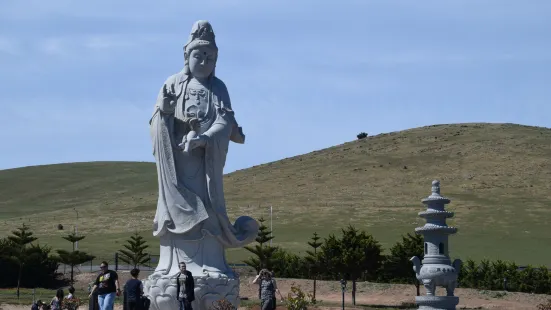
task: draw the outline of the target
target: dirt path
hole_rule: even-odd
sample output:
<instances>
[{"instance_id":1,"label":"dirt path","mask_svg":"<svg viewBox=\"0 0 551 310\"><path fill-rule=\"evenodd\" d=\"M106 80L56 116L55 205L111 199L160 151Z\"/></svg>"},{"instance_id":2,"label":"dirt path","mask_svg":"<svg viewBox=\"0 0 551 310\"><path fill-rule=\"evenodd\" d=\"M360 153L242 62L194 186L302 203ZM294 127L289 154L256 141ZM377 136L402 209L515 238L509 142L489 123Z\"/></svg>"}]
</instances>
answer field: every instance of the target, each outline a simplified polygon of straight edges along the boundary
<instances>
[{"instance_id":1,"label":"dirt path","mask_svg":"<svg viewBox=\"0 0 551 310\"><path fill-rule=\"evenodd\" d=\"M458 288L454 294L460 298L458 309L489 309L512 310L536 309L537 305L551 299L551 295L541 295L521 293L510 293L491 291L483 291ZM360 309L362 305L369 306L400 306L404 304L414 302L416 290L413 285L391 284L383 284L362 282L357 284L356 303ZM340 309L338 306L342 300L340 285L337 281L317 281L317 300L328 303L334 303L336 307L325 306L318 309ZM300 279L277 279L278 286L282 294L286 297L293 283L300 287L304 292L311 292L313 287L313 281ZM250 284L253 278L252 276L241 275L241 282L240 295L254 301L258 299L258 286ZM95 280L95 274L84 273L76 276L75 287L79 290L86 290L89 282ZM4 305L0 305L0 310L19 310L28 309L29 306ZM128 272L118 272L122 285L129 277ZM349 286L345 295L346 304L351 304L351 294ZM439 289L436 295L445 295L444 289ZM140 278L144 278L148 275L144 273ZM122 307L115 307L116 310L122 310ZM421 287L421 294L426 293ZM354 308L347 306L347 310Z\"/></svg>"},{"instance_id":2,"label":"dirt path","mask_svg":"<svg viewBox=\"0 0 551 310\"><path fill-rule=\"evenodd\" d=\"M455 295L460 297L459 309L464 308L475 308L513 310L536 309L537 305L551 299L551 295L541 295L521 293L509 293L490 291L482 291L458 288L455 292ZM408 303L413 303L415 299L416 290L414 285L366 283L357 283L356 305L366 305L399 306ZM318 281L316 296L317 300L339 304L342 300L342 294L340 290L340 285L336 282ZM300 279L278 279L277 284L284 296L286 296L293 282L306 292L311 292L313 287L313 281ZM258 287L251 285L247 285L252 279L252 277L247 277L242 282L240 295L247 298L256 299L258 294ZM348 288L344 298L347 304L351 302L351 293ZM445 295L445 290L441 289L437 291L437 295ZM425 293L423 288L421 288L421 294Z\"/></svg>"}]
</instances>

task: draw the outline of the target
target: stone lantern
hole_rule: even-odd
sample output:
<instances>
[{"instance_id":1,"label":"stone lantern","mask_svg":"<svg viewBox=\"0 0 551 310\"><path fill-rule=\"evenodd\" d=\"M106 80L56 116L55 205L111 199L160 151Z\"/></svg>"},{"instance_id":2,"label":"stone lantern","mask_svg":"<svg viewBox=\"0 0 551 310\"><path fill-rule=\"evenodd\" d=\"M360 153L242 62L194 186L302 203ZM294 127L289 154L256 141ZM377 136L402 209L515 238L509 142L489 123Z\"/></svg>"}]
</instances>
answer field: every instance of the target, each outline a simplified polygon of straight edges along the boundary
<instances>
[{"instance_id":1,"label":"stone lantern","mask_svg":"<svg viewBox=\"0 0 551 310\"><path fill-rule=\"evenodd\" d=\"M440 181L432 181L432 192L430 196L421 201L427 206L426 210L418 213L418 215L426 220L426 224L415 229L416 234L422 234L424 238L424 258L421 263L420 258L416 257L411 258L417 278L426 288L426 296L416 296L416 302L419 306L419 309L429 310L455 310L459 301L458 297L454 296L454 290L457 284L457 280L461 265L461 260L457 259L452 263L449 257L448 240L448 236L456 233L458 228L447 226L446 219L454 216L454 213L445 210L445 205L450 203L450 200L440 195ZM436 286L446 287L447 296L435 296Z\"/></svg>"}]
</instances>

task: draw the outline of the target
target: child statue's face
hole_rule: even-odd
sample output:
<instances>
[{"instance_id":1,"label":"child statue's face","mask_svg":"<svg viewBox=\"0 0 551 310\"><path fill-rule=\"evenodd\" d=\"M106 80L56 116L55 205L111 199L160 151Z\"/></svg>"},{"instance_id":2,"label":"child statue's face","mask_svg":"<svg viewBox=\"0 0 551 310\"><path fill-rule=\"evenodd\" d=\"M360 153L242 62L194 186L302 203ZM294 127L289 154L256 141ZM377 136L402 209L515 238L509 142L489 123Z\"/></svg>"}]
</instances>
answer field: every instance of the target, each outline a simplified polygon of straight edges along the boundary
<instances>
[{"instance_id":1,"label":"child statue's face","mask_svg":"<svg viewBox=\"0 0 551 310\"><path fill-rule=\"evenodd\" d=\"M207 78L213 71L215 67L215 63L216 57L215 52L211 49L207 47L200 47L193 49L190 55L188 65L189 63L189 68L192 75L197 78Z\"/></svg>"}]
</instances>

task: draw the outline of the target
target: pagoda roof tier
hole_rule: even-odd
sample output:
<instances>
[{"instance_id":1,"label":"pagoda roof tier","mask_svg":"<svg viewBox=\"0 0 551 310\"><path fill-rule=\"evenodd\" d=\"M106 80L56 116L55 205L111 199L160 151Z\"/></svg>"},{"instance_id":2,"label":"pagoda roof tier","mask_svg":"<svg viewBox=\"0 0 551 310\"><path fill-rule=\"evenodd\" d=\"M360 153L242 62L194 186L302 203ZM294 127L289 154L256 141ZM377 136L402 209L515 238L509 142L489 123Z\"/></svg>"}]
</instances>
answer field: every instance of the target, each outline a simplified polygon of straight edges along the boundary
<instances>
[{"instance_id":1,"label":"pagoda roof tier","mask_svg":"<svg viewBox=\"0 0 551 310\"><path fill-rule=\"evenodd\" d=\"M454 212L438 210L431 209L427 209L429 210L423 211L418 213L419 216L423 218L451 218L454 216Z\"/></svg>"},{"instance_id":2,"label":"pagoda roof tier","mask_svg":"<svg viewBox=\"0 0 551 310\"><path fill-rule=\"evenodd\" d=\"M415 228L415 232L417 233L432 232L438 232L446 234L455 234L458 230L456 227L444 226L433 224L426 223L423 227L419 227Z\"/></svg>"},{"instance_id":3,"label":"pagoda roof tier","mask_svg":"<svg viewBox=\"0 0 551 310\"><path fill-rule=\"evenodd\" d=\"M433 203L444 204L448 204L451 202L450 199L444 197L439 195L440 194L436 195L433 194L428 197L423 199L422 202L422 203L427 204Z\"/></svg>"}]
</instances>

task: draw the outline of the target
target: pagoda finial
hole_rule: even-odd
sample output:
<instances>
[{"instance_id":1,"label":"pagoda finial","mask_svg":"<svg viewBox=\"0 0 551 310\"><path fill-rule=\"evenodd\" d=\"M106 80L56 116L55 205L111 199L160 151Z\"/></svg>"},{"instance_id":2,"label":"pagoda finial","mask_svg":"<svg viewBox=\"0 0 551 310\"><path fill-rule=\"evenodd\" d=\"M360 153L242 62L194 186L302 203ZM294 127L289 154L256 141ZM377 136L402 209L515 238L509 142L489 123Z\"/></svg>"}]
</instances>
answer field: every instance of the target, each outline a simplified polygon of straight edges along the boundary
<instances>
[{"instance_id":1,"label":"pagoda finial","mask_svg":"<svg viewBox=\"0 0 551 310\"><path fill-rule=\"evenodd\" d=\"M436 196L440 196L440 181L436 180L435 179L432 183L432 195Z\"/></svg>"}]
</instances>

